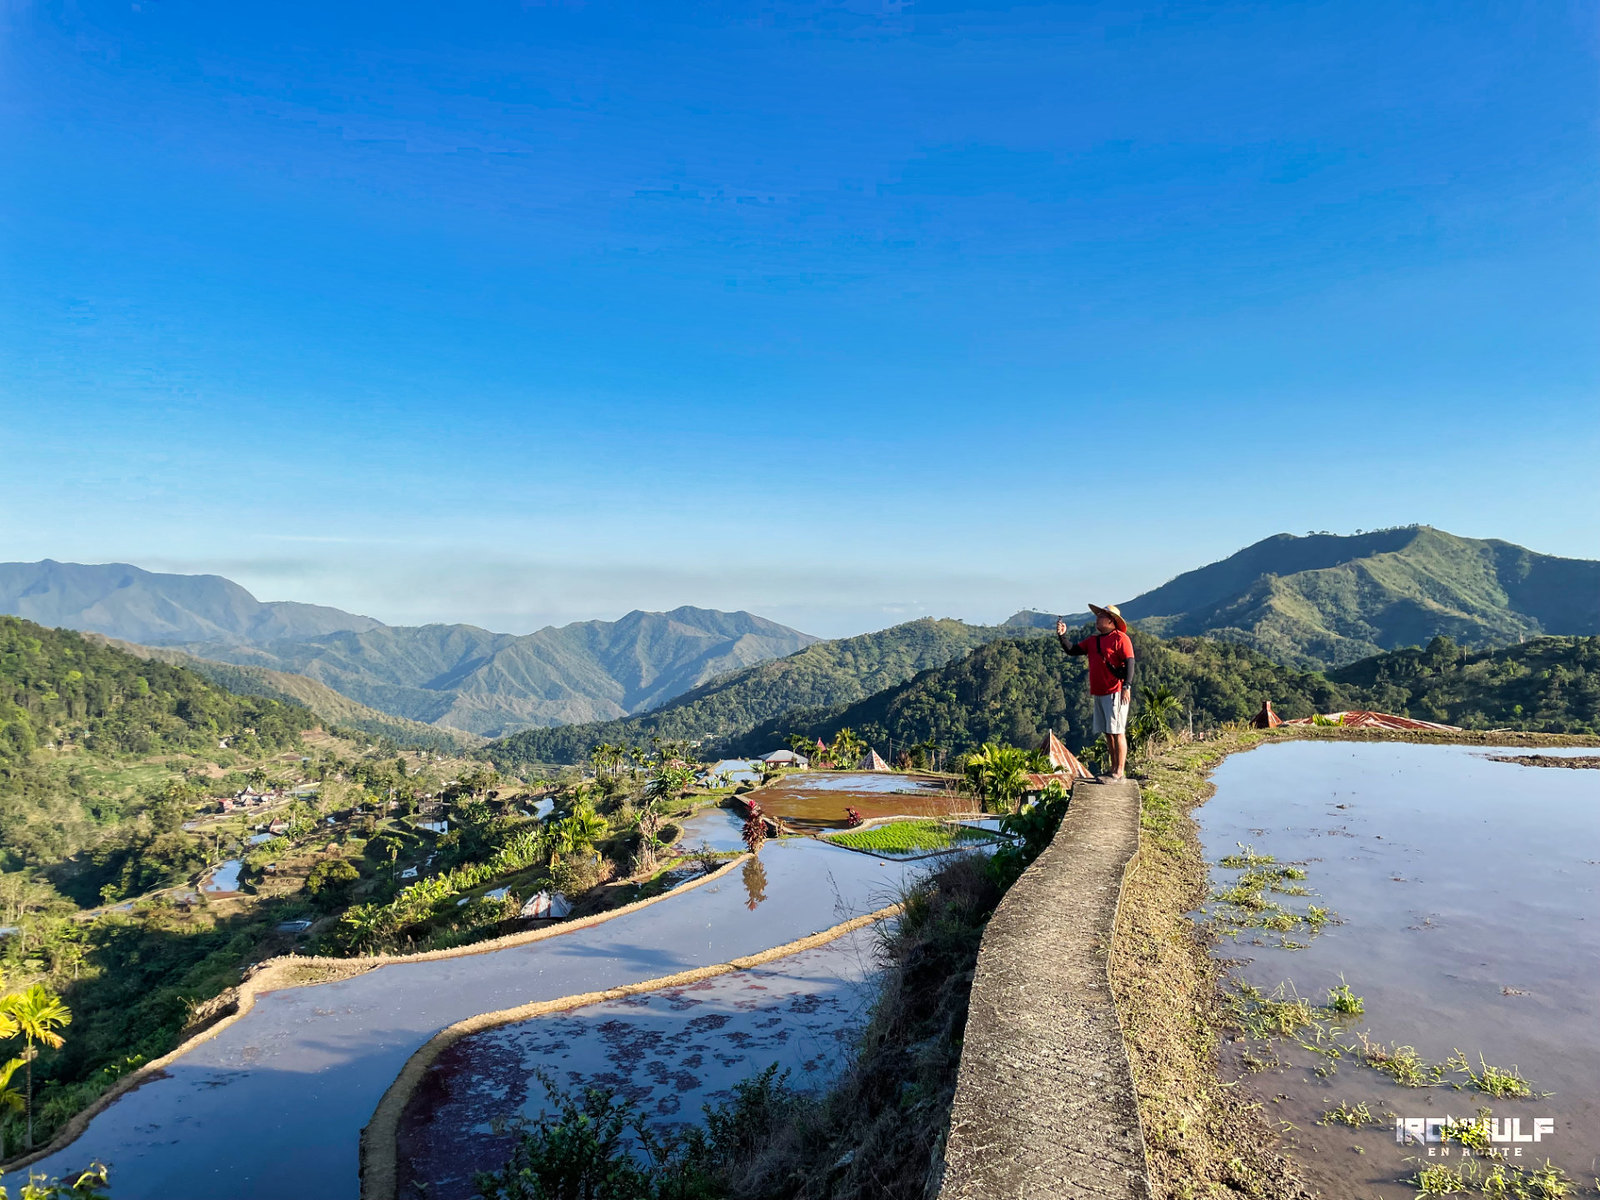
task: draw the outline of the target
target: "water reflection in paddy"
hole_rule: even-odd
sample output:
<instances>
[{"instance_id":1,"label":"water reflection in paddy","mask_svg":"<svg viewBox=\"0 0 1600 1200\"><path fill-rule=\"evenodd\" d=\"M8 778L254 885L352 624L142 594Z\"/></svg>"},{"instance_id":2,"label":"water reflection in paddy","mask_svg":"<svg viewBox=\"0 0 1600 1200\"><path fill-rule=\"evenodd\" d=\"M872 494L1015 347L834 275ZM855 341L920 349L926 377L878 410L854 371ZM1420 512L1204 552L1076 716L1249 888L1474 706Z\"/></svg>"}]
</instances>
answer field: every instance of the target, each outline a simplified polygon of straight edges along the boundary
<instances>
[{"instance_id":1,"label":"water reflection in paddy","mask_svg":"<svg viewBox=\"0 0 1600 1200\"><path fill-rule=\"evenodd\" d=\"M477 1013L639 981L750 954L789 942L892 902L903 878L917 869L803 839L767 843L757 877L742 870L610 921L530 944L467 957L385 966L351 979L266 994L247 1016L171 1064L163 1076L124 1096L97 1116L79 1140L36 1165L57 1176L95 1159L109 1164L116 1199L169 1198L236 1200L283 1196L285 1165L293 1163L293 1193L308 1200L358 1195L358 1134L405 1060L439 1028Z\"/></svg>"},{"instance_id":2,"label":"water reflection in paddy","mask_svg":"<svg viewBox=\"0 0 1600 1200\"><path fill-rule=\"evenodd\" d=\"M844 828L850 823L845 808L855 808L865 820L893 816L942 817L972 811L973 800L946 790L945 781L936 778L893 773L845 772L801 772L750 794L749 798L758 801L767 815L777 817L790 827L805 832Z\"/></svg>"},{"instance_id":3,"label":"water reflection in paddy","mask_svg":"<svg viewBox=\"0 0 1600 1200\"><path fill-rule=\"evenodd\" d=\"M404 1116L400 1137L400 1194L425 1194L435 1200L464 1200L473 1195L472 1172L502 1165L515 1139L503 1122L517 1116L536 1121L549 1111L548 1096L534 1072L541 1071L562 1088L605 1087L634 1102L640 1114L658 1131L703 1121L703 1107L731 1099L733 1085L773 1065L789 1072L789 1082L800 1088L821 1089L838 1076L852 1038L863 1025L875 991L875 932L869 928L759 968L554 1014L472 1035L447 1050L431 1068Z\"/></svg>"},{"instance_id":4,"label":"water reflection in paddy","mask_svg":"<svg viewBox=\"0 0 1600 1200\"><path fill-rule=\"evenodd\" d=\"M202 885L202 890L209 894L220 894L238 892L242 860L232 858L219 865L206 879Z\"/></svg>"},{"instance_id":5,"label":"water reflection in paddy","mask_svg":"<svg viewBox=\"0 0 1600 1200\"><path fill-rule=\"evenodd\" d=\"M1479 1070L1478 1055L1497 1067L1515 1067L1548 1099L1508 1100L1450 1088L1405 1089L1346 1055L1324 1079L1312 1068L1329 1064L1291 1044L1277 1046L1289 1068L1241 1075L1272 1121L1292 1121L1294 1151L1328 1196L1410 1197L1416 1190L1399 1182L1429 1160L1426 1147L1397 1146L1392 1115L1362 1130L1316 1123L1336 1104L1367 1103L1373 1114L1470 1117L1484 1104L1499 1118L1519 1117L1527 1134L1535 1117L1553 1118L1555 1133L1510 1161L1534 1167L1548 1158L1585 1183L1595 1174L1600 1143L1600 771L1546 769L1492 762L1479 747L1296 742L1231 756L1215 771L1216 795L1197 811L1206 856L1214 862L1243 843L1282 862L1304 862L1313 896L1286 906L1329 905L1343 920L1295 950L1275 949L1276 935L1220 942L1218 954L1248 958L1241 977L1266 990L1289 980L1299 994L1321 1004L1342 975L1365 1001L1365 1014L1347 1023L1346 1042L1360 1029L1389 1046L1410 1045L1428 1062L1441 1063L1459 1047ZM1213 869L1214 887L1233 883L1239 872ZM1237 1064L1239 1047L1228 1046L1223 1061Z\"/></svg>"}]
</instances>

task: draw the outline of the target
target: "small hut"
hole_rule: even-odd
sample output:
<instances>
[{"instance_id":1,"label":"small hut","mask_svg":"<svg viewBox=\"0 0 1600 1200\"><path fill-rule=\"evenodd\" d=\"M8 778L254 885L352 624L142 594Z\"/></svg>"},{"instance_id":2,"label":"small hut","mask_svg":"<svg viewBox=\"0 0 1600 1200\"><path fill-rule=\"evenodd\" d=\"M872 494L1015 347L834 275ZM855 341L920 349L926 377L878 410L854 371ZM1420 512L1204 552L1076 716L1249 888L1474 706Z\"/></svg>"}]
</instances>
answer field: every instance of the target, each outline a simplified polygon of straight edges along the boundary
<instances>
[{"instance_id":1,"label":"small hut","mask_svg":"<svg viewBox=\"0 0 1600 1200\"><path fill-rule=\"evenodd\" d=\"M874 749L868 748L858 764L857 770L877 772L887 772L891 769L888 764Z\"/></svg>"},{"instance_id":2,"label":"small hut","mask_svg":"<svg viewBox=\"0 0 1600 1200\"><path fill-rule=\"evenodd\" d=\"M1052 731L1047 731L1047 736L1038 751L1047 757L1055 773L1065 776L1070 787L1070 780L1076 778L1093 780L1094 776L1064 745Z\"/></svg>"},{"instance_id":3,"label":"small hut","mask_svg":"<svg viewBox=\"0 0 1600 1200\"><path fill-rule=\"evenodd\" d=\"M1250 727L1261 729L1269 729L1285 723L1272 709L1270 700L1264 700L1261 709L1249 722Z\"/></svg>"}]
</instances>

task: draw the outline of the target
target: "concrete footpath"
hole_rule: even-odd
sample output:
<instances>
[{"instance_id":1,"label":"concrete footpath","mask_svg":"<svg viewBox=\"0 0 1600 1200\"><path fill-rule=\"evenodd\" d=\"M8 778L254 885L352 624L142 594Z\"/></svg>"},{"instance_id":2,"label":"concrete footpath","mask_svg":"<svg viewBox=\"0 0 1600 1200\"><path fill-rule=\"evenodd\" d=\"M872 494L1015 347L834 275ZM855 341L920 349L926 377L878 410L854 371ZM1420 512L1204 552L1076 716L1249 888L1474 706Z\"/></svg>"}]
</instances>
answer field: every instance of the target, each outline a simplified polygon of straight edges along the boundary
<instances>
[{"instance_id":1,"label":"concrete footpath","mask_svg":"<svg viewBox=\"0 0 1600 1200\"><path fill-rule=\"evenodd\" d=\"M1140 794L1136 783L1125 781L1113 784L1077 783L1061 827L1053 842L1006 895L986 929L978 958L955 1097L940 1200L1052 1200L1056 1198L1144 1198L1149 1194L1136 1095L1108 979L1107 958L1124 871L1138 846Z\"/></svg>"}]
</instances>

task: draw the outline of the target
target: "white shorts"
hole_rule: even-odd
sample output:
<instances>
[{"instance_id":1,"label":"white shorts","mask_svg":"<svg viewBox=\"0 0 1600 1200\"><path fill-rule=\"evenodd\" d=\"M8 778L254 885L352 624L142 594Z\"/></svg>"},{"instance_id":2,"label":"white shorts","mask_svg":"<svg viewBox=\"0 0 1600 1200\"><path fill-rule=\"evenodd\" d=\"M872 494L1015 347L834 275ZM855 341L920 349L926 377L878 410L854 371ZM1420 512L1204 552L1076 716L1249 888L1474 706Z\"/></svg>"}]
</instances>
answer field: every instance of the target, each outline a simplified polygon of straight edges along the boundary
<instances>
[{"instance_id":1,"label":"white shorts","mask_svg":"<svg viewBox=\"0 0 1600 1200\"><path fill-rule=\"evenodd\" d=\"M1123 689L1109 695L1091 697L1093 706L1093 732L1097 734L1125 734L1127 718L1130 709L1129 696L1127 689Z\"/></svg>"}]
</instances>

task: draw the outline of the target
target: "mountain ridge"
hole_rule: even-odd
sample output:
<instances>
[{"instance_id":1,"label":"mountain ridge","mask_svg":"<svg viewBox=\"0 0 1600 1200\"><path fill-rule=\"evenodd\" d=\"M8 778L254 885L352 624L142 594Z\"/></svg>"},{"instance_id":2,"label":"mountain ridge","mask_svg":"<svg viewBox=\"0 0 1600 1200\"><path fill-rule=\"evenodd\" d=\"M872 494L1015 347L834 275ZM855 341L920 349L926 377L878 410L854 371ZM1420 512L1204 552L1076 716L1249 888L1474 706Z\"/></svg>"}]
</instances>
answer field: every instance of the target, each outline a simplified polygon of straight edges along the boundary
<instances>
[{"instance_id":1,"label":"mountain ridge","mask_svg":"<svg viewBox=\"0 0 1600 1200\"><path fill-rule=\"evenodd\" d=\"M134 645L177 648L199 659L301 677L390 716L484 737L536 726L618 718L662 703L718 675L802 649L817 638L747 612L728 613L686 605L660 614L636 609L615 621L580 621L516 636L464 624L394 625L325 606L258 601L243 587L220 576L160 574L126 564L70 564L50 561L0 564L0 609L49 626L66 626Z\"/></svg>"},{"instance_id":2,"label":"mountain ridge","mask_svg":"<svg viewBox=\"0 0 1600 1200\"><path fill-rule=\"evenodd\" d=\"M1469 648L1503 645L1540 635L1585 636L1600 632L1600 561L1549 556L1503 540L1464 538L1423 524L1354 534L1272 535L1216 562L1189 571L1120 605L1123 614L1142 629L1164 636L1204 636L1243 643L1289 666L1334 669L1380 652L1425 643L1442 634ZM1054 617L1027 611L1015 614L1007 624L1017 628L1053 625Z\"/></svg>"}]
</instances>

